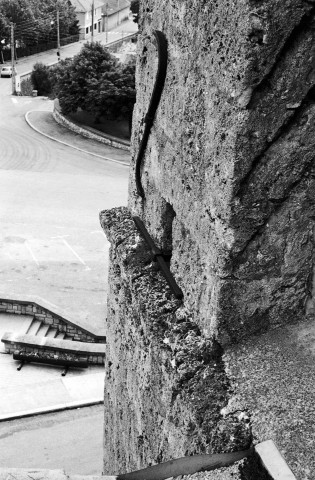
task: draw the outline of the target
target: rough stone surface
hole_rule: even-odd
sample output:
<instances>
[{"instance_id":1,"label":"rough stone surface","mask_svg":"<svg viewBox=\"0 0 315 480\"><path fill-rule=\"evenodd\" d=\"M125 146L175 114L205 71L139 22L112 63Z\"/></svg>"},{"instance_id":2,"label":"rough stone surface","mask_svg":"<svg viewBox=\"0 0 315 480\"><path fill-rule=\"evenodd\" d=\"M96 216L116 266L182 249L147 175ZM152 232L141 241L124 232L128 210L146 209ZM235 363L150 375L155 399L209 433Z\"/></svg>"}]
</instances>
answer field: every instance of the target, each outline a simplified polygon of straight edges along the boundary
<instances>
[{"instance_id":1,"label":"rough stone surface","mask_svg":"<svg viewBox=\"0 0 315 480\"><path fill-rule=\"evenodd\" d=\"M221 348L215 341L203 337L197 324L193 322L189 313L172 294L164 278L150 259L150 251L140 236L126 207L103 212L101 216L102 225L111 243L109 283L112 289L108 299L107 337L105 393L105 406L104 437L105 459L104 472L109 473L121 473L170 459L200 452L213 453L247 449L250 443L251 435L246 412L231 412L223 416L221 411L228 403L231 394L229 381L225 373Z\"/></svg>"},{"instance_id":2,"label":"rough stone surface","mask_svg":"<svg viewBox=\"0 0 315 480\"><path fill-rule=\"evenodd\" d=\"M160 29L168 41L168 62L166 82L145 155L141 174L146 198L142 202L136 194L133 168L131 169L129 207L143 219L149 231L160 247L164 248L165 229L172 230L172 253L171 268L184 293L185 304L206 336L215 334L221 343L228 343L283 322L294 322L298 315L303 317L306 302L310 295L310 282L313 267L314 155L315 106L314 101L315 65L315 3L299 0L279 0L271 2L253 0L209 2L192 0L176 1L143 0L138 51L139 56L137 73L138 95L134 116L133 159L137 153L143 130L143 120L148 106L156 72L157 52L150 36L152 29ZM174 221L165 222L165 212L172 208Z\"/></svg>"},{"instance_id":3,"label":"rough stone surface","mask_svg":"<svg viewBox=\"0 0 315 480\"><path fill-rule=\"evenodd\" d=\"M307 309L312 312L314 240L315 72L315 2L310 0L219 0L141 0L137 72L137 101L134 113L128 209L115 209L101 214L101 222L111 244L108 305L105 398L105 472L122 472L192 453L242 450L252 441L250 426L252 408L238 392L238 383L232 385L222 357L223 349L258 333L303 320ZM152 29L163 31L168 43L167 77L141 166L141 179L146 198L138 197L135 182L135 162L144 129L144 123L158 67L157 52ZM185 296L182 303L175 299L135 227L130 214L141 218L157 246L171 256L170 269ZM251 385L253 390L259 389L259 376ZM260 430L254 441L266 440ZM292 401L291 397L285 400L288 409ZM297 459L303 466L304 456Z\"/></svg>"},{"instance_id":4,"label":"rough stone surface","mask_svg":"<svg viewBox=\"0 0 315 480\"><path fill-rule=\"evenodd\" d=\"M315 419L314 393L315 377L315 366L314 362L315 348L315 326L311 318L298 325L290 325L278 328L263 335L254 337L236 346L229 346L224 353L224 359L227 374L231 382L235 396L230 402L235 405L240 404L251 414L251 423L254 443L262 442L266 440L273 440L288 465L298 480L313 480L315 475L314 431Z\"/></svg>"}]
</instances>

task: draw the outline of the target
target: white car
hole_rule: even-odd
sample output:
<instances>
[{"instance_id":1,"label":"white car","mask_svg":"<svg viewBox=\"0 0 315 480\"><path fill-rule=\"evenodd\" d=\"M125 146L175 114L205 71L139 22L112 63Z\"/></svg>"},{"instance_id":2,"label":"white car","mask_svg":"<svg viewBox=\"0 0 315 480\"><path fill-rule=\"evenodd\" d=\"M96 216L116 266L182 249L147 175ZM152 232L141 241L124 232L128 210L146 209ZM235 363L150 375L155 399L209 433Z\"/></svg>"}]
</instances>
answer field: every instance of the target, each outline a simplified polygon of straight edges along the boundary
<instances>
[{"instance_id":1,"label":"white car","mask_svg":"<svg viewBox=\"0 0 315 480\"><path fill-rule=\"evenodd\" d=\"M5 77L12 77L12 66L6 66L2 67L0 76L2 77L0 78Z\"/></svg>"}]
</instances>

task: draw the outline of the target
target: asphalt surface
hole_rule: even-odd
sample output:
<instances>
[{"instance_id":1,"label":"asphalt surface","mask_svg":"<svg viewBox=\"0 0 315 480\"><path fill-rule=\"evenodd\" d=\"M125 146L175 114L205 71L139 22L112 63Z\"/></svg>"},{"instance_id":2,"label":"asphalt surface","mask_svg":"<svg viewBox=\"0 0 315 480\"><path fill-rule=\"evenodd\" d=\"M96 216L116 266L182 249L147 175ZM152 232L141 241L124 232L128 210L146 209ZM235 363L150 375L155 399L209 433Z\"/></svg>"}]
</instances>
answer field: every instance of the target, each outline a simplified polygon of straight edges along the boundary
<instances>
[{"instance_id":1,"label":"asphalt surface","mask_svg":"<svg viewBox=\"0 0 315 480\"><path fill-rule=\"evenodd\" d=\"M89 140L85 141L85 152L60 143L64 135L57 131L58 142L32 129L24 119L28 111L37 118L42 128L46 117L48 126L51 121L52 102L42 98L11 97L11 79L0 79L0 219L2 228L0 235L0 296L35 294L101 329L106 313L107 262L109 245L99 225L98 214L100 210L126 204L128 176L126 152L102 149L99 156L89 154ZM64 468L70 473L100 475L102 469L103 405L78 410L70 410L0 423L0 438L1 444L0 467ZM12 408L15 399L24 408L25 393L29 402L45 407L45 397L50 401L57 395L61 404L68 401L64 393L72 397L80 391L86 395L103 386L103 371L101 367L91 369L84 377L91 385L74 372L69 373L68 386L60 385L60 369L37 365L25 365L17 378L16 369L11 356L1 353L0 357L5 360L0 366L0 387L5 409ZM38 60L49 64L55 61L55 51L19 60L17 66L18 75L31 69ZM109 41L119 38L126 29L136 31L136 26L128 21L109 35ZM62 48L62 56L71 56L79 51L82 44ZM106 160L109 152L112 160Z\"/></svg>"},{"instance_id":2,"label":"asphalt surface","mask_svg":"<svg viewBox=\"0 0 315 480\"><path fill-rule=\"evenodd\" d=\"M127 204L128 167L87 154L51 140L32 129L25 121L27 111L52 112L52 102L42 98L14 97L10 95L10 79L2 78L0 82L0 126L1 130L0 149L0 219L2 227L0 235L0 296L7 297L12 293L35 294L82 318L85 322L102 327L106 313L107 266L109 245L100 227L98 215L101 210ZM121 154L126 160L126 152L119 150L115 154L117 159ZM84 141L88 150L89 139ZM108 153L108 148L104 146L104 152Z\"/></svg>"},{"instance_id":3,"label":"asphalt surface","mask_svg":"<svg viewBox=\"0 0 315 480\"><path fill-rule=\"evenodd\" d=\"M88 140L81 135L73 132L66 127L56 122L51 111L28 111L25 118L28 124L35 130L50 139L52 139L67 146L108 161L114 162L129 166L130 160L130 156L129 151L118 149L107 145L93 139Z\"/></svg>"},{"instance_id":4,"label":"asphalt surface","mask_svg":"<svg viewBox=\"0 0 315 480\"><path fill-rule=\"evenodd\" d=\"M48 414L39 416L0 423L0 443L1 447L0 462L0 467L65 469L68 473L98 475L102 474L103 444L103 405L90 407L57 413Z\"/></svg>"}]
</instances>

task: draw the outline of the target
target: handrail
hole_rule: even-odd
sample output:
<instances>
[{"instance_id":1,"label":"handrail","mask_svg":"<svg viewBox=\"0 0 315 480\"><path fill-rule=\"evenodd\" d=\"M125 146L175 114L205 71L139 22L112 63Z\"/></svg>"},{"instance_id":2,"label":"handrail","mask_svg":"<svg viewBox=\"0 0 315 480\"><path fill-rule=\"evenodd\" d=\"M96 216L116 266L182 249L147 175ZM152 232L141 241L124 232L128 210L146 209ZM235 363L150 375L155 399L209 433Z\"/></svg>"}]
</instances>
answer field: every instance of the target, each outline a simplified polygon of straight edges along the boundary
<instances>
[{"instance_id":1,"label":"handrail","mask_svg":"<svg viewBox=\"0 0 315 480\"><path fill-rule=\"evenodd\" d=\"M139 217L135 216L134 215L133 219L138 229L143 236L146 242L150 249L154 259L158 264L162 272L172 291L176 298L181 299L183 298L183 292L177 284L172 274L169 269L164 257L165 257L161 250L156 246L153 240L149 234L142 221Z\"/></svg>"},{"instance_id":2,"label":"handrail","mask_svg":"<svg viewBox=\"0 0 315 480\"><path fill-rule=\"evenodd\" d=\"M118 475L116 480L163 480L172 477L176 477L180 475L188 475L203 471L210 471L215 469L229 466L236 462L253 454L253 449L252 448L243 451L215 454L195 455L176 459L140 470Z\"/></svg>"},{"instance_id":3,"label":"handrail","mask_svg":"<svg viewBox=\"0 0 315 480\"><path fill-rule=\"evenodd\" d=\"M153 32L157 43L158 57L158 67L154 86L150 101L149 107L144 119L145 126L143 134L135 164L135 174L136 186L138 195L144 198L145 195L141 180L141 168L142 160L144 155L151 129L164 86L166 76L167 64L167 42L163 33L155 29Z\"/></svg>"}]
</instances>

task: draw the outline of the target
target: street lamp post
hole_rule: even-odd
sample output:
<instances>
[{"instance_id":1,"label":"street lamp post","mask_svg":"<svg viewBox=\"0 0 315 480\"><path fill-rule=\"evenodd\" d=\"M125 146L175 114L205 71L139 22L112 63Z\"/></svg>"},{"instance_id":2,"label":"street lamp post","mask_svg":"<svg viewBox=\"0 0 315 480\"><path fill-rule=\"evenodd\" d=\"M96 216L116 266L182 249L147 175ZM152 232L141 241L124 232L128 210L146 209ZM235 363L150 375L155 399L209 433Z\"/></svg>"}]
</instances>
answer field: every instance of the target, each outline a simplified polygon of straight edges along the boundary
<instances>
[{"instance_id":1,"label":"street lamp post","mask_svg":"<svg viewBox=\"0 0 315 480\"><path fill-rule=\"evenodd\" d=\"M105 30L106 32L105 39L106 45L108 42L108 3L106 3L105 10L106 17L105 18L105 26L106 26Z\"/></svg>"},{"instance_id":2,"label":"street lamp post","mask_svg":"<svg viewBox=\"0 0 315 480\"><path fill-rule=\"evenodd\" d=\"M91 40L92 44L94 41L94 0L93 0L92 5L92 25Z\"/></svg>"},{"instance_id":3,"label":"street lamp post","mask_svg":"<svg viewBox=\"0 0 315 480\"><path fill-rule=\"evenodd\" d=\"M2 39L0 43L1 43L1 47L0 48L1 48L0 53L1 51L1 63L4 64L4 60L2 48L3 48L2 45L4 45L6 41L5 39Z\"/></svg>"},{"instance_id":4,"label":"street lamp post","mask_svg":"<svg viewBox=\"0 0 315 480\"><path fill-rule=\"evenodd\" d=\"M11 76L12 83L12 94L14 95L16 92L15 65L15 48L14 41L15 43L14 36L14 25L12 21L11 23L11 41L10 39L11 45L11 57L12 77Z\"/></svg>"},{"instance_id":5,"label":"street lamp post","mask_svg":"<svg viewBox=\"0 0 315 480\"><path fill-rule=\"evenodd\" d=\"M57 39L57 53L58 61L60 61L61 48L60 47L60 16L58 7L57 6L56 17L56 21ZM52 27L55 23L55 20L51 20L50 24L51 24Z\"/></svg>"},{"instance_id":6,"label":"street lamp post","mask_svg":"<svg viewBox=\"0 0 315 480\"><path fill-rule=\"evenodd\" d=\"M60 61L60 25L59 12L59 8L57 8L57 51L58 61Z\"/></svg>"}]
</instances>

